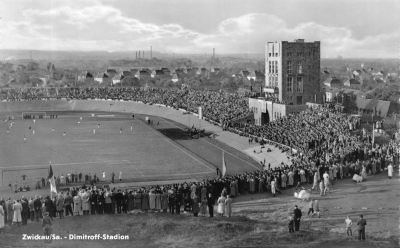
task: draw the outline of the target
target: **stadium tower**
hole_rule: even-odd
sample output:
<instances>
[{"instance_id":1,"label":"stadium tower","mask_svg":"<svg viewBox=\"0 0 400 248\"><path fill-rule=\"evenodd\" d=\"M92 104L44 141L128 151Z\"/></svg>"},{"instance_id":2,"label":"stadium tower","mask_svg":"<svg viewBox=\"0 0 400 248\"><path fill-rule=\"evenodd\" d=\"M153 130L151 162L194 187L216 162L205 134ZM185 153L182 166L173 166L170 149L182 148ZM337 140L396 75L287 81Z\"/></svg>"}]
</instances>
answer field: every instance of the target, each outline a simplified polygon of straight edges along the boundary
<instances>
[{"instance_id":1,"label":"stadium tower","mask_svg":"<svg viewBox=\"0 0 400 248\"><path fill-rule=\"evenodd\" d=\"M266 46L265 82L267 86L263 89L267 97L276 97L281 102L285 102L290 105L302 105L307 102L318 103L322 103L322 98L320 82L320 41L310 42L304 42L304 39L298 39L293 42L282 41L280 42L268 42Z\"/></svg>"},{"instance_id":2,"label":"stadium tower","mask_svg":"<svg viewBox=\"0 0 400 248\"><path fill-rule=\"evenodd\" d=\"M249 106L254 115L254 124L258 125L262 125L280 118L288 114L301 112L311 105L323 103L323 93L320 82L320 41L310 42L304 42L304 39L298 39L293 42L284 41L276 42L269 42L266 44L265 59L265 86L262 90L261 96L249 98Z\"/></svg>"}]
</instances>

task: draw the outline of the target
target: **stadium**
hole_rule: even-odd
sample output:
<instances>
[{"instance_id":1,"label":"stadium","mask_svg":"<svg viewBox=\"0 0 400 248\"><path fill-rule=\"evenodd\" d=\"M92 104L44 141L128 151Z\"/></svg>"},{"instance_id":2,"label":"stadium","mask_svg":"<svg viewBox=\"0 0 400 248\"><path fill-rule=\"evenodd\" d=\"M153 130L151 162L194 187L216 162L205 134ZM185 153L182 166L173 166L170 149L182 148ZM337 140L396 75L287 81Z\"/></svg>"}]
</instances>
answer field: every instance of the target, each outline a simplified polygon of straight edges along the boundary
<instances>
[{"instance_id":1,"label":"stadium","mask_svg":"<svg viewBox=\"0 0 400 248\"><path fill-rule=\"evenodd\" d=\"M6 91L11 100L0 102L0 111L2 119L0 132L1 189L2 196L34 198L39 194L45 197L49 194L49 185L37 190L34 185L41 179L47 181L51 164L53 176L58 177L70 174L82 174L82 181L68 185L57 184L58 192L73 192L75 187L92 187L93 183L85 180L86 175L99 177L96 187L104 188L106 196L111 188L116 195L117 190L123 190L125 195L132 195L136 205L137 194L147 201L155 188L157 194L168 189L168 196L175 194L170 190L185 188L183 192L202 194L197 190L204 188L217 199L221 190L234 197L233 218L217 218L210 222L208 217L185 221L193 212L182 199L183 215L157 214L163 212L157 207L145 205L128 207L130 200L125 201L123 213L129 213L129 219L123 214L110 219L110 215L118 208L118 199L112 213L107 210L104 215L98 206L90 208L96 218L75 216L56 223L57 235L68 237L70 227L92 236L104 232L104 221L109 230L106 235L129 235L130 240L118 241L118 246L128 247L132 245L157 247L170 245L195 246L204 241L209 247L211 240L230 240L226 245L230 247L236 244L260 246L259 239L272 243L275 237L286 239L283 243L289 247L292 242L304 244L319 237L326 230L336 230L340 218L343 214L354 214L363 211L369 216L371 230L382 230L379 218L383 218L388 223L383 233L376 235L377 243L370 242L373 246L385 242L389 248L394 241L391 231L393 224L391 217L395 210L393 200L381 205L387 195L394 195L393 184L383 180L385 163L373 167L372 174L380 172L358 186L349 186L347 179L335 186L335 196L320 196L311 189L313 179L309 176L320 174L314 168L305 166L306 176L302 176L303 167L299 167L292 183L290 178L283 179L289 169L302 159L284 145L271 140L251 142L256 126L249 130L239 125L227 126L223 119L220 124L213 120L212 110L217 109L222 116L229 114L230 119L240 118L248 105L241 105L235 113L230 109L247 96L215 93L231 104L216 104L210 109L207 101L197 103L207 110L200 120L197 106L185 107L184 97L190 97L193 92L172 90L134 89L118 89L119 93L126 96L124 92L135 91L132 95L133 100L98 98L89 100L76 94L76 89L60 89L60 94L70 96L47 98L40 94L49 90L23 89L23 94L30 93L30 98L15 98L16 90ZM283 229L266 227L272 224L282 226L282 222L292 213L295 204L304 209L308 206L310 197L324 200L321 215L330 217L322 222L311 219L303 221L307 229L287 239ZM10 225L8 240L0 241L1 245L31 245L18 239L18 233L32 233L35 225L27 225L20 228ZM328 106L315 110L310 109L298 115L311 114L308 119L321 118L320 110L348 118ZM338 175L348 177L355 173L364 173L346 163L337 170ZM103 247L105 243L89 241L82 241L86 247ZM30 191L12 192L15 186L30 186ZM200 237L184 230L196 227L201 231ZM365 156L352 152L349 160ZM151 101L138 99L141 94L147 94ZM69 245L68 240L55 240L60 245ZM346 127L346 118L341 122L330 122ZM49 200L43 199L44 208L47 212ZM116 89L100 89L105 95ZM89 222L97 226L87 233ZM84 200L86 193L81 188L79 195ZM347 242L344 247L356 247L353 242ZM326 168L334 176L334 165ZM329 233L330 238L337 239L336 233ZM181 93L181 101L176 100L176 93ZM174 100L164 104L171 94ZM336 206L350 205L350 210ZM74 215L79 215L79 209L74 207ZM194 91L204 96L211 93ZM332 242L332 247L338 246L339 241ZM170 234L177 238L170 240ZM139 232L139 237L131 237ZM164 92L162 97L156 94ZM370 199L382 199L377 202ZM242 240L240 235L248 238Z\"/></svg>"},{"instance_id":2,"label":"stadium","mask_svg":"<svg viewBox=\"0 0 400 248\"><path fill-rule=\"evenodd\" d=\"M32 187L37 178L46 177L50 161L56 176L63 174L65 176L69 173L96 174L102 181L102 171L106 172L106 182L111 181L111 173L114 172L117 176L122 173L124 182L163 181L177 179L192 179L201 180L205 178L214 179L216 175L216 168L222 169L222 152L226 152L225 156L226 162L229 166L229 173L236 174L260 169L260 164L247 155L219 141L210 137L209 129L214 130L215 126L199 118L195 115L184 115L184 111L157 105L150 105L134 102L90 100L48 100L50 101L6 102L1 102L1 112L4 119L8 116L14 123L11 129L7 132L11 120L4 121L2 127L1 138L8 142L2 142L1 153L2 186L16 182L21 183L23 173L27 176L26 183L32 183ZM189 134L184 130L193 126L208 130L199 138ZM36 116L35 122L31 119L22 119L27 114ZM153 121L153 126L145 122L147 116ZM39 115L45 116L39 120ZM25 135L26 141L22 140Z\"/></svg>"}]
</instances>

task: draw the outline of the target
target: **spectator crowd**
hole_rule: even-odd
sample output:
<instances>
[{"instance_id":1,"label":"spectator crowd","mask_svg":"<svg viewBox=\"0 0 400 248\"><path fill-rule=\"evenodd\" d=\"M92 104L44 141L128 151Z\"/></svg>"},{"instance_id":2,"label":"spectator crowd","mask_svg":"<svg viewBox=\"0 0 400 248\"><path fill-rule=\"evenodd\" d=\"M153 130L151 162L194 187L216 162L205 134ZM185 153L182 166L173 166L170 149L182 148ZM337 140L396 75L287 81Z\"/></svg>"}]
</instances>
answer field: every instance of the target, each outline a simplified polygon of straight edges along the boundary
<instances>
[{"instance_id":1,"label":"spectator crowd","mask_svg":"<svg viewBox=\"0 0 400 248\"><path fill-rule=\"evenodd\" d=\"M126 213L136 210L180 214L182 207L184 212L192 212L194 216L214 216L214 205L217 204L217 212L222 216L231 216L232 198L249 193L267 193L273 196L285 189L295 187L299 189L309 183L311 190L319 190L322 196L333 187L336 180L340 180L357 174L364 178L383 171L393 164L397 165L399 161L400 145L394 141L384 145L371 145L371 139L355 136L351 133L360 126L360 119L342 113L332 105L310 108L296 115L290 114L266 125L258 126L246 123L233 123L232 120L251 113L248 104L248 94L230 94L222 92L200 91L187 89L97 88L73 88L51 89L29 88L0 90L0 96L8 100L32 100L46 98L131 100L151 104L161 104L197 113L198 107L202 106L204 119L221 124L225 129L261 143L269 143L279 147L290 147L291 162L274 168L261 162L263 169L224 177L209 181L205 180L199 183L168 185L132 190L117 190L106 187L97 187L98 180L96 176L85 175L84 186L73 187L52 197L42 197L0 200L0 216L3 211L7 223L26 224L28 219L36 222L46 211L53 218L71 215L105 214ZM64 185L82 178L81 174L73 173L65 178L56 178L57 184ZM291 153L292 148L298 152Z\"/></svg>"}]
</instances>

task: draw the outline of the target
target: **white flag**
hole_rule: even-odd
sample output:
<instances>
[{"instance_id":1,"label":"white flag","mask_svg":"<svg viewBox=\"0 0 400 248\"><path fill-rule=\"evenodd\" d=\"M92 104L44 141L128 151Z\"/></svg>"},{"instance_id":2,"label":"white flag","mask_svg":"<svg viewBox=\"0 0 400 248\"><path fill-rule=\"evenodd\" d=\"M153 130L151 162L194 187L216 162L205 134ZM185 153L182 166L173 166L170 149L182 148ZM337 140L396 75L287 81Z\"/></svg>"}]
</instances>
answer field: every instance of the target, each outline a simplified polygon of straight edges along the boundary
<instances>
[{"instance_id":1,"label":"white flag","mask_svg":"<svg viewBox=\"0 0 400 248\"><path fill-rule=\"evenodd\" d=\"M224 156L224 152L223 151L222 162L222 178L225 177L226 172L227 170Z\"/></svg>"},{"instance_id":2,"label":"white flag","mask_svg":"<svg viewBox=\"0 0 400 248\"><path fill-rule=\"evenodd\" d=\"M199 119L202 119L202 107L198 107Z\"/></svg>"},{"instance_id":3,"label":"white flag","mask_svg":"<svg viewBox=\"0 0 400 248\"><path fill-rule=\"evenodd\" d=\"M51 163L50 164L49 174L47 179L49 180L50 184L50 192L53 193L57 194L56 185L55 183L54 176L52 168Z\"/></svg>"}]
</instances>

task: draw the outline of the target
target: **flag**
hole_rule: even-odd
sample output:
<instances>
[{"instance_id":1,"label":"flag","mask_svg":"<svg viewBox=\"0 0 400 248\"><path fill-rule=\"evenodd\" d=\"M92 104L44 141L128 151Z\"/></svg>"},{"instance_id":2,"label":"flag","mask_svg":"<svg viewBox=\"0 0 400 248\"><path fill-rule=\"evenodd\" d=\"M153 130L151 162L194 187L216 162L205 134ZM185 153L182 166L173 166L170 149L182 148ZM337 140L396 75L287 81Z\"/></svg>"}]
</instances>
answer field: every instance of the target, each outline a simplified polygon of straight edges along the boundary
<instances>
[{"instance_id":1,"label":"flag","mask_svg":"<svg viewBox=\"0 0 400 248\"><path fill-rule=\"evenodd\" d=\"M221 175L222 178L225 177L226 171L227 170L224 156L224 152L221 154L223 154L222 159L222 177Z\"/></svg>"},{"instance_id":2,"label":"flag","mask_svg":"<svg viewBox=\"0 0 400 248\"><path fill-rule=\"evenodd\" d=\"M374 140L374 135L375 137L374 133L375 133L374 127L374 123L372 123L372 146L373 148Z\"/></svg>"},{"instance_id":3,"label":"flag","mask_svg":"<svg viewBox=\"0 0 400 248\"><path fill-rule=\"evenodd\" d=\"M198 113L199 119L202 119L202 107L198 107L198 111L199 115Z\"/></svg>"},{"instance_id":4,"label":"flag","mask_svg":"<svg viewBox=\"0 0 400 248\"><path fill-rule=\"evenodd\" d=\"M50 162L49 174L47 180L49 180L50 184L50 192L53 193L57 194L56 186L54 178L54 176L51 164Z\"/></svg>"}]
</instances>

